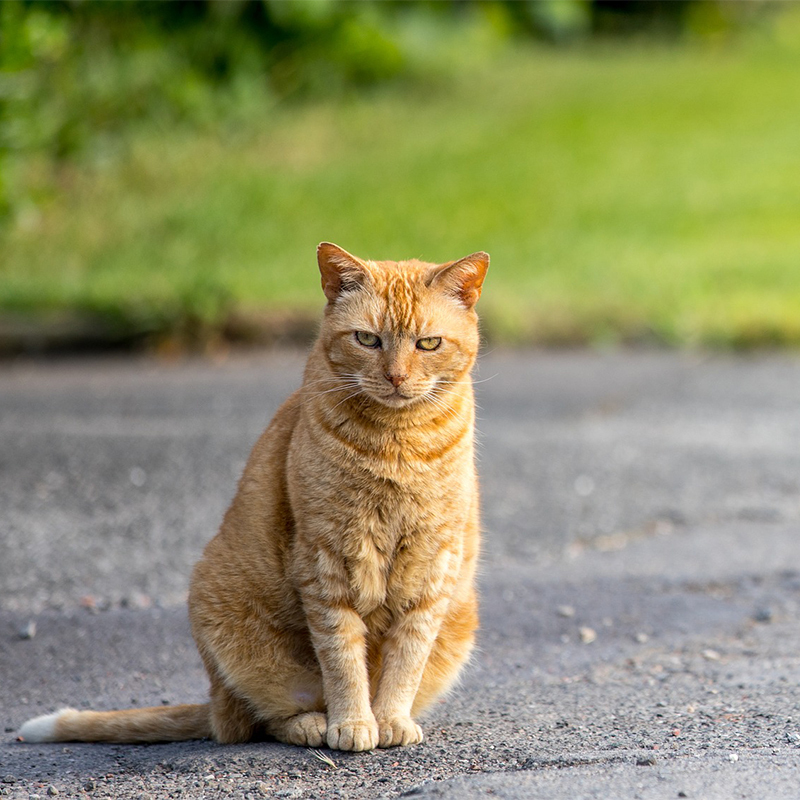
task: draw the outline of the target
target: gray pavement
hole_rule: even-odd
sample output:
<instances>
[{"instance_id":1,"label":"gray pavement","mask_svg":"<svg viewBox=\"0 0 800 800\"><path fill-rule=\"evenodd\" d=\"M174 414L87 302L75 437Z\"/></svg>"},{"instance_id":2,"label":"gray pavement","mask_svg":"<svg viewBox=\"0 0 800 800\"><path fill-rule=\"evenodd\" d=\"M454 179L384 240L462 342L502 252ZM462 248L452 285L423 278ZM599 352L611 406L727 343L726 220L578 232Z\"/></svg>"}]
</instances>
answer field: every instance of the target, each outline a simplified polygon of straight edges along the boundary
<instances>
[{"instance_id":1,"label":"gray pavement","mask_svg":"<svg viewBox=\"0 0 800 800\"><path fill-rule=\"evenodd\" d=\"M21 745L13 738L25 718L66 705L99 708L203 700L207 685L189 635L184 603L190 567L218 525L252 443L282 400L300 380L303 355L289 352L235 357L221 364L112 360L0 364L0 706L5 734L0 747L0 795L25 798L57 790L62 796L139 798L174 796L503 798L797 798L800 788L800 357L784 355L749 357L583 351L560 353L487 352L481 359L478 379L485 534L480 647L459 688L424 719L426 742L416 747L363 754L330 753L334 768L305 750L268 742L225 748L206 741L155 746Z\"/></svg>"}]
</instances>

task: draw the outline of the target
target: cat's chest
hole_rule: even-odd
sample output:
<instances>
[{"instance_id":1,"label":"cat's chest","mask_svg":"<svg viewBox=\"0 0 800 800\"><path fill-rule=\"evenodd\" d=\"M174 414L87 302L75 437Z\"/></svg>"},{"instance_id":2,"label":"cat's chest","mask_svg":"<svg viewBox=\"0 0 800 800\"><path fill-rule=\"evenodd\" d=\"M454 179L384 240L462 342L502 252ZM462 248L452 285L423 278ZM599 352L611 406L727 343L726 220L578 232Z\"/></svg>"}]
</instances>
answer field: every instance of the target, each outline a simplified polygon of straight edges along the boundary
<instances>
[{"instance_id":1,"label":"cat's chest","mask_svg":"<svg viewBox=\"0 0 800 800\"><path fill-rule=\"evenodd\" d=\"M429 552L416 551L413 545L403 545L391 558L373 557L353 561L349 564L350 586L350 600L354 609L365 619L379 611L389 611L390 618L417 604L425 597L437 597L447 583L458 559L458 549L436 549Z\"/></svg>"},{"instance_id":2,"label":"cat's chest","mask_svg":"<svg viewBox=\"0 0 800 800\"><path fill-rule=\"evenodd\" d=\"M415 603L426 593L437 593L437 587L454 566L453 557L459 550L457 541L461 526L459 511L444 504L425 501L418 497L409 498L385 496L376 503L364 504L347 535L349 545L344 553L349 583L349 593L353 607L364 617L382 607L396 612Z\"/></svg>"}]
</instances>

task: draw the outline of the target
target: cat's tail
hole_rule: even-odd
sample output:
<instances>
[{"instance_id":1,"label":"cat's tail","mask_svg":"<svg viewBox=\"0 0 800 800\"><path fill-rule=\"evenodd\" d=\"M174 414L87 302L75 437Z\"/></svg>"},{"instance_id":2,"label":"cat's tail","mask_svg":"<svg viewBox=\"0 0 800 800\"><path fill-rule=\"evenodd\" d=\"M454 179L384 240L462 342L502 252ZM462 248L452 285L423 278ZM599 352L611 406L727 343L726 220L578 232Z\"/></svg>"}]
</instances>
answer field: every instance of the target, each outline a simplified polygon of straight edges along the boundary
<instances>
[{"instance_id":1,"label":"cat's tail","mask_svg":"<svg viewBox=\"0 0 800 800\"><path fill-rule=\"evenodd\" d=\"M67 741L131 743L163 742L207 738L212 738L209 704L185 704L173 706L163 706L107 712L82 711L66 708L54 713L33 718L24 723L19 731L20 739L31 743Z\"/></svg>"}]
</instances>

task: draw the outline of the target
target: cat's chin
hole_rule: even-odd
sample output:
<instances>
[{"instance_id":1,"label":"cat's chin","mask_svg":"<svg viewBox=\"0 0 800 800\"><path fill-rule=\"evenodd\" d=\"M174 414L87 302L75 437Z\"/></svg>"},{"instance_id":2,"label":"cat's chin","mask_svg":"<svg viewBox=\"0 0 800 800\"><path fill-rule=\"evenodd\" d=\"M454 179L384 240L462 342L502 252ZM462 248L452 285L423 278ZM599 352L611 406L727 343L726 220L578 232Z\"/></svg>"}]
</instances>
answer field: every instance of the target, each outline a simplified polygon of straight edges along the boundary
<instances>
[{"instance_id":1,"label":"cat's chin","mask_svg":"<svg viewBox=\"0 0 800 800\"><path fill-rule=\"evenodd\" d=\"M393 393L388 395L370 395L376 402L384 406L395 409L407 408L422 399L422 396L408 396L397 393Z\"/></svg>"}]
</instances>

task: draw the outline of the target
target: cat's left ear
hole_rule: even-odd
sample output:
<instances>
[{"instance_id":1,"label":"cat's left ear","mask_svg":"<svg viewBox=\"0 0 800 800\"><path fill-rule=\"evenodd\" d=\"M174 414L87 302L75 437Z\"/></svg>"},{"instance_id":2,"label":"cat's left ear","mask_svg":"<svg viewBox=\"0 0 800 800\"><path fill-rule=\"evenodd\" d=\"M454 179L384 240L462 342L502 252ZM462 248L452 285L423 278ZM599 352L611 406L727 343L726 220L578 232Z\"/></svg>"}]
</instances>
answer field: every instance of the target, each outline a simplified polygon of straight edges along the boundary
<instances>
[{"instance_id":1,"label":"cat's left ear","mask_svg":"<svg viewBox=\"0 0 800 800\"><path fill-rule=\"evenodd\" d=\"M489 255L481 251L470 255L457 261L445 264L438 268L429 282L429 286L440 287L460 300L466 308L472 309L480 297L483 283L489 266Z\"/></svg>"},{"instance_id":2,"label":"cat's left ear","mask_svg":"<svg viewBox=\"0 0 800 800\"><path fill-rule=\"evenodd\" d=\"M344 293L360 288L369 279L369 269L364 262L333 243L323 242L317 247L317 256L323 291L331 304Z\"/></svg>"}]
</instances>

